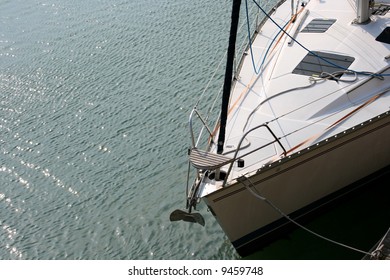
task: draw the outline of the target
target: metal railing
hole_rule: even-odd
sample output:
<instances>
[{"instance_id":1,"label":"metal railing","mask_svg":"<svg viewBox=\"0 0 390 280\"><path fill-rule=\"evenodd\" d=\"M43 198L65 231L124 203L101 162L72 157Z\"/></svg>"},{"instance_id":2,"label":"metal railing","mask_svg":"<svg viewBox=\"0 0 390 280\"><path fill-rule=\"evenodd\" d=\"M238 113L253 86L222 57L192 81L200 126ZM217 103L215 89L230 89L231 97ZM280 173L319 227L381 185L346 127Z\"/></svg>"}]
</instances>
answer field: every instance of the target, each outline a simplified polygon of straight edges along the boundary
<instances>
[{"instance_id":1,"label":"metal railing","mask_svg":"<svg viewBox=\"0 0 390 280\"><path fill-rule=\"evenodd\" d=\"M212 140L213 134L212 132L206 123L205 119L203 118L195 107L191 112L189 118L189 125L191 138L192 144L192 148L196 148L198 145L200 140L203 133L204 128L206 128L209 134L209 136ZM203 125L199 133L199 135L196 141L195 142L195 138L193 128L193 117L195 113L201 121Z\"/></svg>"},{"instance_id":2,"label":"metal railing","mask_svg":"<svg viewBox=\"0 0 390 280\"><path fill-rule=\"evenodd\" d=\"M280 141L280 140L269 127L266 122L249 130L244 134L240 140L236 150L235 151L233 159L229 166L229 168L225 177L224 181L223 186L225 186L228 178L232 169L234 163L237 159L238 153L240 151L242 143L247 136L247 135L256 130L260 128L265 127L275 140L268 143L257 148L252 150L246 154L240 155L240 159L244 158L249 155L271 145L275 143L278 143L281 148L282 148L284 156L287 152L284 147Z\"/></svg>"},{"instance_id":3,"label":"metal railing","mask_svg":"<svg viewBox=\"0 0 390 280\"><path fill-rule=\"evenodd\" d=\"M243 134L234 153L234 155L230 164L226 175L224 181L223 185L225 185L230 174L234 163L236 160L245 158L249 155L254 153L276 143L280 146L283 151L284 156L287 152L280 140L270 128L267 123L265 123L252 128ZM192 148L196 148L198 145L205 128L207 130L212 143L213 136L213 132L211 130L207 125L204 119L196 109L195 107L191 113L189 119L189 124L192 143ZM245 138L251 133L261 128L265 128L273 138L274 140L268 143L250 151L238 157L238 154L241 149L242 144ZM195 142L195 138L193 128L193 118L195 114L198 117L203 125L196 141Z\"/></svg>"}]
</instances>

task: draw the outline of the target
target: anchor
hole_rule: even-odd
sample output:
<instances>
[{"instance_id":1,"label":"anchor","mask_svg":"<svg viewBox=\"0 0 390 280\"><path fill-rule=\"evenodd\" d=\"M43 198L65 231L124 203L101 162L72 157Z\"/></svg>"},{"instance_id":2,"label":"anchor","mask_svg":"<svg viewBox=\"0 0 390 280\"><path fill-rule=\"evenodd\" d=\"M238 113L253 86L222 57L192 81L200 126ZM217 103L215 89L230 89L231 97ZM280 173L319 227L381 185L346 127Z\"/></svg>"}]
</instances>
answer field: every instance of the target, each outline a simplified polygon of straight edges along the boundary
<instances>
[{"instance_id":1,"label":"anchor","mask_svg":"<svg viewBox=\"0 0 390 280\"><path fill-rule=\"evenodd\" d=\"M190 196L188 196L188 187L187 190L187 196L186 207L188 210L188 212L178 209L174 210L170 215L170 220L171 222L176 221L183 221L188 222L197 223L203 226L205 226L205 221L203 217L200 213L191 213L192 209L196 209L196 199L194 194L195 194L199 186L199 181L192 186L195 186L195 191L191 193L193 194Z\"/></svg>"},{"instance_id":2,"label":"anchor","mask_svg":"<svg viewBox=\"0 0 390 280\"><path fill-rule=\"evenodd\" d=\"M197 223L203 226L205 226L205 221L203 217L200 213L192 213L192 209L196 210L197 200L196 194L199 188L202 176L199 172L197 178L193 184L191 188L191 194L189 195L188 181L190 172L190 162L189 160L188 165L187 185L186 190L186 210L187 208L189 212L178 209L174 210L170 215L170 220L171 222L178 221L182 221L194 223Z\"/></svg>"},{"instance_id":3,"label":"anchor","mask_svg":"<svg viewBox=\"0 0 390 280\"><path fill-rule=\"evenodd\" d=\"M187 222L197 223L203 226L205 226L205 221L203 217L200 213L191 213L190 211L188 212L178 209L176 210L174 210L170 215L170 221L182 221L180 220Z\"/></svg>"}]
</instances>

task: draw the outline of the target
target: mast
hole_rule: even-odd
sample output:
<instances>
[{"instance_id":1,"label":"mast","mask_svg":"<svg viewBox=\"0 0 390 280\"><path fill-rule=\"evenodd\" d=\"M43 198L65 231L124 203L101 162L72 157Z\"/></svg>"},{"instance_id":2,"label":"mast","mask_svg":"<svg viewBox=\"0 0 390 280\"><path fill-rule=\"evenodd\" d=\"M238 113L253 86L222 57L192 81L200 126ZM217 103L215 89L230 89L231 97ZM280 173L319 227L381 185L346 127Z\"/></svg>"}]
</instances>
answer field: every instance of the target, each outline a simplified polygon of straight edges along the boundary
<instances>
[{"instance_id":1,"label":"mast","mask_svg":"<svg viewBox=\"0 0 390 280\"><path fill-rule=\"evenodd\" d=\"M236 41L239 18L239 14L240 10L241 0L233 0L231 19L231 27L230 31L229 42L225 75L223 90L222 103L221 113L220 128L218 140L218 144L217 153L220 154L223 152L223 149L225 138L226 125L228 110L231 88L233 73L233 67L235 52L235 45Z\"/></svg>"},{"instance_id":2,"label":"mast","mask_svg":"<svg viewBox=\"0 0 390 280\"><path fill-rule=\"evenodd\" d=\"M369 22L370 16L370 0L358 0L356 1L357 7L357 16L356 23L359 24L364 24L368 22Z\"/></svg>"}]
</instances>

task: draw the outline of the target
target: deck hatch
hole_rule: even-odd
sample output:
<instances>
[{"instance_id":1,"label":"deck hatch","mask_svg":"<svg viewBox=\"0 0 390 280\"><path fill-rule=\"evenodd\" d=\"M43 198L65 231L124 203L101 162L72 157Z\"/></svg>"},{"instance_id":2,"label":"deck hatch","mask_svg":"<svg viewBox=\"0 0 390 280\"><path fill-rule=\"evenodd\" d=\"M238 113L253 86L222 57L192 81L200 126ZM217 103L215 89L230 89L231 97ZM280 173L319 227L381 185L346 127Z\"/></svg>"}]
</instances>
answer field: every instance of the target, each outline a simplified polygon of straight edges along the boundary
<instances>
[{"instance_id":1,"label":"deck hatch","mask_svg":"<svg viewBox=\"0 0 390 280\"><path fill-rule=\"evenodd\" d=\"M307 33L323 33L327 31L333 24L335 21L336 23L336 19L328 19L316 18L318 19L314 19L300 32Z\"/></svg>"},{"instance_id":2,"label":"deck hatch","mask_svg":"<svg viewBox=\"0 0 390 280\"><path fill-rule=\"evenodd\" d=\"M385 43L390 44L390 27L386 27L376 39L376 41L382 42Z\"/></svg>"},{"instance_id":3,"label":"deck hatch","mask_svg":"<svg viewBox=\"0 0 390 280\"><path fill-rule=\"evenodd\" d=\"M292 73L297 74L309 76L318 75L324 72L333 73L339 71L343 69L347 69L353 62L356 58L348 56L330 53L322 52L314 52L308 53L299 64L295 68ZM325 61L318 57L322 57ZM325 62L327 61L331 63Z\"/></svg>"},{"instance_id":4,"label":"deck hatch","mask_svg":"<svg viewBox=\"0 0 390 280\"><path fill-rule=\"evenodd\" d=\"M389 11L390 10L390 6L387 4L379 4L378 6L374 7L371 13L373 15L378 15L382 16L386 15Z\"/></svg>"}]
</instances>

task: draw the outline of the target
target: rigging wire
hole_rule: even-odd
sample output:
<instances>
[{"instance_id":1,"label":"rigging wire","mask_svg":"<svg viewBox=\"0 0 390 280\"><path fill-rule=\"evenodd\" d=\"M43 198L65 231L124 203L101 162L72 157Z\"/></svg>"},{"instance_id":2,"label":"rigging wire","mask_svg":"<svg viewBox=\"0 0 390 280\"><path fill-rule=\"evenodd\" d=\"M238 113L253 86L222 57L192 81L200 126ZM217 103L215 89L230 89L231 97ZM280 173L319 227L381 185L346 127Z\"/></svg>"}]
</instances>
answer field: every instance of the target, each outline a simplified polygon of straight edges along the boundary
<instances>
[{"instance_id":1,"label":"rigging wire","mask_svg":"<svg viewBox=\"0 0 390 280\"><path fill-rule=\"evenodd\" d=\"M280 29L280 32L282 32L301 47L312 55L325 62L333 66L343 70L353 72L359 75L372 76L381 79L385 76L390 76L390 74L379 74L370 72L362 71L358 71L349 69L332 62L310 50L292 36L270 16L260 5L260 4L255 1L257 0L252 0L255 5L263 12L266 17ZM249 36L249 43L251 47L252 43ZM247 2L249 0L245 0L247 4Z\"/></svg>"},{"instance_id":2,"label":"rigging wire","mask_svg":"<svg viewBox=\"0 0 390 280\"><path fill-rule=\"evenodd\" d=\"M195 105L196 108L198 106L205 95L210 86L214 79L217 75L219 70L222 66L226 59L227 53L227 51L225 51L223 56L219 62L215 70L212 75L207 84L203 90ZM244 27L245 23L242 23L239 28L239 33ZM249 12L252 13L255 8L254 6ZM239 50L242 52L243 46L241 46ZM220 90L222 93L222 86ZM244 43L243 44L244 46Z\"/></svg>"},{"instance_id":3,"label":"rigging wire","mask_svg":"<svg viewBox=\"0 0 390 280\"><path fill-rule=\"evenodd\" d=\"M249 43L249 47L251 55L252 64L254 69L255 74L259 74L261 69L263 66L270 50L272 46L276 39L282 31L283 30L279 30L272 40L267 49L265 53L262 61L260 65L258 71L256 68L256 64L254 60L254 58L252 44L250 25L249 18L248 1L246 0L245 3L246 14L247 30ZM289 20L282 28L284 29L290 22Z\"/></svg>"},{"instance_id":4,"label":"rigging wire","mask_svg":"<svg viewBox=\"0 0 390 280\"><path fill-rule=\"evenodd\" d=\"M243 132L244 131L248 124L250 119L254 114L255 112L259 110L262 105L274 98L292 91L301 90L309 88L313 86L320 81L331 80L341 81L349 83L355 82L357 79L357 75L355 72L347 71L339 71L331 73L324 72L322 73L318 76L311 76L309 79L309 84L305 86L297 87L285 90L266 98L259 103L251 112L249 115L243 128ZM349 79L342 78L340 77L344 74L353 74L354 76L353 78ZM274 120L269 121L270 122Z\"/></svg>"},{"instance_id":5,"label":"rigging wire","mask_svg":"<svg viewBox=\"0 0 390 280\"><path fill-rule=\"evenodd\" d=\"M217 75L219 70L222 66L225 59L227 55L227 51L225 51L224 55L218 64L210 79L209 79L207 84L198 98L193 108L197 110L202 100L205 98L206 94ZM207 111L206 109L205 118L205 122L207 122L211 116L212 113L217 103L220 99L220 95L222 94L222 90L223 86L221 86L217 93L212 101L213 102L208 102L209 105ZM202 127L199 133L198 141L203 133L204 127ZM246 24L243 22L239 28L239 32L243 29ZM242 54L244 47L244 42L243 44L239 49ZM214 131L213 135L215 135L215 131L216 131L218 127L218 123L217 122L215 129L214 127ZM254 5L249 12L252 13L256 8Z\"/></svg>"},{"instance_id":6,"label":"rigging wire","mask_svg":"<svg viewBox=\"0 0 390 280\"><path fill-rule=\"evenodd\" d=\"M301 90L309 88L316 84L317 81L315 80L310 80L310 84L309 84L305 86L297 87L285 90L276 94L266 98L259 103L250 113L248 116L246 121L243 127L243 131L244 131L249 123L250 120L253 116L260 108L263 105L268 102L272 99L289 92L297 90Z\"/></svg>"}]
</instances>

